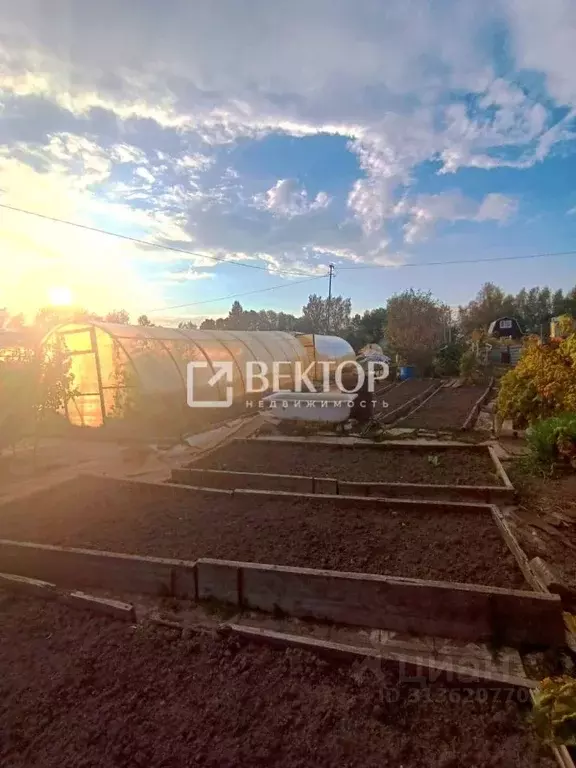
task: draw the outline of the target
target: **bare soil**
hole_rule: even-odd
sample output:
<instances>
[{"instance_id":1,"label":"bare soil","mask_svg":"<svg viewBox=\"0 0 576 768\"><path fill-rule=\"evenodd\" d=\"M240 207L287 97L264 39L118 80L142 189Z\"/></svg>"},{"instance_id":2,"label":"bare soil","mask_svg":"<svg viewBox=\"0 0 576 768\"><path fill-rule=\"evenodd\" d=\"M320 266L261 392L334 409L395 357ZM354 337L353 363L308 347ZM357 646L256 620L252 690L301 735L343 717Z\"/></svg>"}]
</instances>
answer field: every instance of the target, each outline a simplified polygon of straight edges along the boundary
<instances>
[{"instance_id":1,"label":"bare soil","mask_svg":"<svg viewBox=\"0 0 576 768\"><path fill-rule=\"evenodd\" d=\"M331 500L282 498L275 499L196 492L182 489L93 478L79 478L52 489L49 494L31 496L0 508L0 538L192 560L204 557L335 570L385 574L511 588L527 588L524 579L489 513L446 510L397 512L380 505L352 508L335 506Z\"/></svg>"},{"instance_id":2,"label":"bare soil","mask_svg":"<svg viewBox=\"0 0 576 768\"><path fill-rule=\"evenodd\" d=\"M394 765L406 768L511 767L553 768L555 761L539 744L513 691L492 692L481 688L446 688L423 679L422 688L410 687L399 679L398 667L390 664L378 668L329 662L310 653L257 646L234 639L196 635L184 639L173 630L155 627L133 627L50 603L8 598L0 608L0 763L7 768L170 768L175 767L244 768L248 766L377 768Z\"/></svg>"},{"instance_id":3,"label":"bare soil","mask_svg":"<svg viewBox=\"0 0 576 768\"><path fill-rule=\"evenodd\" d=\"M442 388L421 408L400 423L402 427L410 427L424 429L453 430L462 428L467 417L476 402L485 390L487 386L457 387L450 387Z\"/></svg>"},{"instance_id":4,"label":"bare soil","mask_svg":"<svg viewBox=\"0 0 576 768\"><path fill-rule=\"evenodd\" d=\"M464 448L418 450L396 447L333 446L318 444L271 442L255 440L231 443L189 465L191 467L235 471L287 474L336 478L342 481L373 482L393 482L470 485L501 485L501 481L487 450L482 451Z\"/></svg>"},{"instance_id":5,"label":"bare soil","mask_svg":"<svg viewBox=\"0 0 576 768\"><path fill-rule=\"evenodd\" d=\"M434 380L423 380L413 379L401 383L376 398L379 401L376 408L377 412L381 413L383 418L386 418L392 411L416 397L424 392L433 385ZM381 401L385 401L388 407L382 408Z\"/></svg>"}]
</instances>

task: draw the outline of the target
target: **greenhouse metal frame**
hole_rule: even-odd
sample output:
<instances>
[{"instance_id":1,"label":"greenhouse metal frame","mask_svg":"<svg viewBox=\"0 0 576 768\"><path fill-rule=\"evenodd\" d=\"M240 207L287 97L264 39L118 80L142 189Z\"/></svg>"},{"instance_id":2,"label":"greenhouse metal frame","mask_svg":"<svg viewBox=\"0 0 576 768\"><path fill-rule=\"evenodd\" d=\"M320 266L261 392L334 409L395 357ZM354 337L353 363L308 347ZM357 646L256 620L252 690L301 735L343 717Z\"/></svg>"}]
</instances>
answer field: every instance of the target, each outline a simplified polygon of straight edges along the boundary
<instances>
[{"instance_id":1,"label":"greenhouse metal frame","mask_svg":"<svg viewBox=\"0 0 576 768\"><path fill-rule=\"evenodd\" d=\"M284 371L284 384L288 390L293 384L293 364L298 360L305 366L317 359L318 340L324 340L324 359L350 359L353 353L347 342L336 337L316 336L296 336L280 331L206 331L150 326L137 326L98 322L61 324L48 333L43 342L46 348L53 343L62 344L70 356L75 395L66 405L66 415L72 424L95 427L104 425L111 419L124 418L136 393L146 402L145 408L150 408L153 401L167 409L170 402L180 408L186 407L187 373L188 362L203 361L207 364L195 370L199 390L208 389L208 382L215 372L214 363L225 361L232 362L234 373L232 384L234 400L241 400L246 393L245 370L247 361L259 361L267 364L271 371L273 361L291 363L290 369ZM225 381L218 382L220 399L224 400Z\"/></svg>"}]
</instances>

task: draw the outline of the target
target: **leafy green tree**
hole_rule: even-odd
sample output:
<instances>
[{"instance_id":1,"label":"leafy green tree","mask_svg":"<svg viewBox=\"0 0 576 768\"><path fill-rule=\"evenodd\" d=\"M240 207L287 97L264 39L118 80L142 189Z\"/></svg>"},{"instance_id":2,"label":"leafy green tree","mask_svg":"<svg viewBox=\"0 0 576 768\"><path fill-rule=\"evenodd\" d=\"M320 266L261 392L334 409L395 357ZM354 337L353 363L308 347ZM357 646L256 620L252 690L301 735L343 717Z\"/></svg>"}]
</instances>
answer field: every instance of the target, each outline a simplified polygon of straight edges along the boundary
<instances>
[{"instance_id":1,"label":"leafy green tree","mask_svg":"<svg viewBox=\"0 0 576 768\"><path fill-rule=\"evenodd\" d=\"M34 434L37 438L43 421L48 414L58 412L75 393L69 355L62 342L54 342L49 346L36 349L17 348L3 351L0 360L0 447L7 445L14 445L27 434Z\"/></svg>"},{"instance_id":2,"label":"leafy green tree","mask_svg":"<svg viewBox=\"0 0 576 768\"><path fill-rule=\"evenodd\" d=\"M463 332L467 334L478 329L487 330L491 322L503 316L514 316L515 306L514 297L505 293L494 283L488 282L483 285L475 298L468 305L459 308L459 319Z\"/></svg>"},{"instance_id":3,"label":"leafy green tree","mask_svg":"<svg viewBox=\"0 0 576 768\"><path fill-rule=\"evenodd\" d=\"M319 295L311 294L307 303L302 309L302 317L297 329L307 333L325 334L330 333L337 335L346 330L350 326L351 299L340 296L331 297L330 302Z\"/></svg>"},{"instance_id":4,"label":"leafy green tree","mask_svg":"<svg viewBox=\"0 0 576 768\"><path fill-rule=\"evenodd\" d=\"M398 353L407 363L417 365L422 371L430 366L436 353L444 341L447 311L446 307L432 297L430 292L422 292L411 289L392 297L388 302L387 311L387 320L385 334L389 348Z\"/></svg>"},{"instance_id":5,"label":"leafy green tree","mask_svg":"<svg viewBox=\"0 0 576 768\"><path fill-rule=\"evenodd\" d=\"M372 343L381 344L384 340L384 329L387 317L387 310L383 307L379 307L372 310L365 311L363 315L357 314L352 317L349 326L345 334L346 339L357 352L367 344Z\"/></svg>"}]
</instances>

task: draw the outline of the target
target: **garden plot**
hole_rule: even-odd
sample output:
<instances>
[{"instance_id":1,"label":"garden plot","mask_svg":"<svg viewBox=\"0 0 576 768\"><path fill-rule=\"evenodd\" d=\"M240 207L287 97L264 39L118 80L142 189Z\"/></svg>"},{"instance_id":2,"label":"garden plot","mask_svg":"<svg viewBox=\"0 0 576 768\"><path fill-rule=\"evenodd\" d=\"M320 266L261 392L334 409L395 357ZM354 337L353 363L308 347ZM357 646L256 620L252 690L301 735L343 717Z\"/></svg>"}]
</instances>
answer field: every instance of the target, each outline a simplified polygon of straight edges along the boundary
<instances>
[{"instance_id":1,"label":"garden plot","mask_svg":"<svg viewBox=\"0 0 576 768\"><path fill-rule=\"evenodd\" d=\"M377 400L375 410L381 420L385 420L389 418L392 413L405 404L422 395L436 383L432 380L420 380L412 379L397 384L388 389L386 389L380 393L376 392L373 399ZM386 406L382 405L386 402Z\"/></svg>"},{"instance_id":2,"label":"garden plot","mask_svg":"<svg viewBox=\"0 0 576 768\"><path fill-rule=\"evenodd\" d=\"M528 689L467 684L447 688L421 674L416 682L407 682L398 663L331 661L308 651L255 645L236 636L222 637L191 633L185 636L178 630L151 626L136 627L68 609L53 602L11 599L0 604L0 662L2 666L2 689L0 762L13 768L41 765L45 768L70 768L81 764L99 767L143 765L159 768L170 765L229 766L267 765L288 768L300 766L338 765L370 767L401 764L406 768L433 768L462 765L555 767L554 757L539 742L527 719Z\"/></svg>"},{"instance_id":3,"label":"garden plot","mask_svg":"<svg viewBox=\"0 0 576 768\"><path fill-rule=\"evenodd\" d=\"M466 485L498 485L502 482L488 448L471 446L443 447L437 444L429 447L421 445L383 444L376 446L365 444L346 445L340 444L331 445L312 441L307 442L256 439L252 440L235 440L190 464L191 468L197 469L310 476L320 478L334 478L344 482L391 482Z\"/></svg>"},{"instance_id":4,"label":"garden plot","mask_svg":"<svg viewBox=\"0 0 576 768\"><path fill-rule=\"evenodd\" d=\"M486 390L486 385L481 386L459 387L444 387L439 390L429 399L399 422L402 427L433 430L455 430L463 428L467 418L477 402Z\"/></svg>"},{"instance_id":5,"label":"garden plot","mask_svg":"<svg viewBox=\"0 0 576 768\"><path fill-rule=\"evenodd\" d=\"M190 560L203 557L339 571L360 572L499 587L526 589L527 585L515 559L500 534L488 507L399 502L395 504L347 497L336 503L333 497L284 495L274 498L267 494L204 492L170 486L118 481L95 477L81 477L51 489L50 494L37 494L0 507L0 538L48 544Z\"/></svg>"}]
</instances>

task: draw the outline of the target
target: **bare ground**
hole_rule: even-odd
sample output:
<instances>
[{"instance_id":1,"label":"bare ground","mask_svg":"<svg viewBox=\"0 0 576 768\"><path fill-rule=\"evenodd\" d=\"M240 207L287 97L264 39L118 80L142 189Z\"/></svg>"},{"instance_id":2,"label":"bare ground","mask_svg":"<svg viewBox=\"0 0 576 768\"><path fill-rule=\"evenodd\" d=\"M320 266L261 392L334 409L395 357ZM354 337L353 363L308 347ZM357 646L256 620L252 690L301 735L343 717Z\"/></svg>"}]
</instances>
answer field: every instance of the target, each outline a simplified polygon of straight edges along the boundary
<instances>
[{"instance_id":1,"label":"bare ground","mask_svg":"<svg viewBox=\"0 0 576 768\"><path fill-rule=\"evenodd\" d=\"M7 768L167 768L174 766L241 768L248 766L378 768L391 765L406 768L512 768L516 766L554 768L553 758L540 747L514 694L506 690L495 693L482 689L449 689L431 682L418 689L401 683L396 666L361 668L344 663L330 663L308 653L245 644L231 639L193 635L185 640L172 630L149 627L132 627L54 604L10 599L0 604L0 763Z\"/></svg>"},{"instance_id":2,"label":"bare ground","mask_svg":"<svg viewBox=\"0 0 576 768\"><path fill-rule=\"evenodd\" d=\"M401 426L405 427L435 430L454 430L462 428L467 417L475 403L485 390L486 385L463 387L448 387L440 389L423 407L401 422Z\"/></svg>"},{"instance_id":3,"label":"bare ground","mask_svg":"<svg viewBox=\"0 0 576 768\"><path fill-rule=\"evenodd\" d=\"M205 557L334 570L376 573L511 588L526 588L523 576L488 512L463 512L439 506L431 510L397 512L377 503L357 508L335 506L330 499L262 498L257 496L216 494L85 477L52 488L49 494L36 494L0 508L0 538L192 560Z\"/></svg>"},{"instance_id":4,"label":"bare ground","mask_svg":"<svg viewBox=\"0 0 576 768\"><path fill-rule=\"evenodd\" d=\"M393 482L474 485L500 485L501 481L487 450L481 451L466 448L417 450L406 448L382 446L378 448L334 446L318 444L270 442L253 440L231 443L189 465L194 468L204 468L220 470L286 474L336 478L342 481L373 482Z\"/></svg>"}]
</instances>

